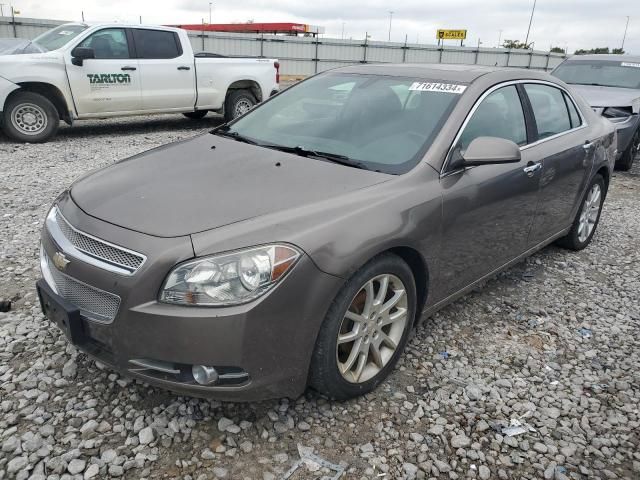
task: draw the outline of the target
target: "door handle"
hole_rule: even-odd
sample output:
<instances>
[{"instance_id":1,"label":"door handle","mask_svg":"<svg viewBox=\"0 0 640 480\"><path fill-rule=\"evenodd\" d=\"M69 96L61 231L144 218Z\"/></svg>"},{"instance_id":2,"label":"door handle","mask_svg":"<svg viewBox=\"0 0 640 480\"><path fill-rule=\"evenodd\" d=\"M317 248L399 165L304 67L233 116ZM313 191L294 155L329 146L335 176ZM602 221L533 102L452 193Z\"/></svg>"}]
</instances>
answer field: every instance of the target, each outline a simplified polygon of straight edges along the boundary
<instances>
[{"instance_id":1,"label":"door handle","mask_svg":"<svg viewBox=\"0 0 640 480\"><path fill-rule=\"evenodd\" d=\"M529 177L533 177L536 171L540 170L542 167L542 163L540 162L529 162L529 163L523 170L527 175Z\"/></svg>"},{"instance_id":2,"label":"door handle","mask_svg":"<svg viewBox=\"0 0 640 480\"><path fill-rule=\"evenodd\" d=\"M191 67L187 66L180 66L176 68L179 70L186 70L186 71L190 70Z\"/></svg>"},{"instance_id":3,"label":"door handle","mask_svg":"<svg viewBox=\"0 0 640 480\"><path fill-rule=\"evenodd\" d=\"M125 66L120 69L123 71L135 71L136 69L136 67L130 66Z\"/></svg>"},{"instance_id":4,"label":"door handle","mask_svg":"<svg viewBox=\"0 0 640 480\"><path fill-rule=\"evenodd\" d=\"M586 141L583 146L584 150L588 152L592 149L591 148L595 147L595 146L594 142L592 142Z\"/></svg>"}]
</instances>

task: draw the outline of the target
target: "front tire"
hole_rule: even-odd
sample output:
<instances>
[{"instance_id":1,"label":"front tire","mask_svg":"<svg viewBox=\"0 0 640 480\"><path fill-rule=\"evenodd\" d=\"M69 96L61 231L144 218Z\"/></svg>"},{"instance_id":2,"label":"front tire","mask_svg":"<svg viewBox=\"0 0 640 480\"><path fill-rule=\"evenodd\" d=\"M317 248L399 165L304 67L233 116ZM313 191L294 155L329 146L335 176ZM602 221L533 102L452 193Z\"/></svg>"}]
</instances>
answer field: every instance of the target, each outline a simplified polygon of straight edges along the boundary
<instances>
[{"instance_id":1,"label":"front tire","mask_svg":"<svg viewBox=\"0 0 640 480\"><path fill-rule=\"evenodd\" d=\"M633 136L630 144L626 151L623 154L620 159L616 162L615 167L618 170L625 171L629 171L632 167L634 161L637 155L640 154L640 129L638 129Z\"/></svg>"},{"instance_id":2,"label":"front tire","mask_svg":"<svg viewBox=\"0 0 640 480\"><path fill-rule=\"evenodd\" d=\"M596 174L592 180L584 196L580 207L569 232L566 236L559 239L556 243L560 246L571 250L578 251L585 248L589 245L598 226L606 191L606 185L604 179L601 174Z\"/></svg>"},{"instance_id":3,"label":"front tire","mask_svg":"<svg viewBox=\"0 0 640 480\"><path fill-rule=\"evenodd\" d=\"M187 112L183 113L184 116L190 119L197 120L199 120L203 118L207 115L208 111L206 110L197 110L199 111Z\"/></svg>"},{"instance_id":4,"label":"front tire","mask_svg":"<svg viewBox=\"0 0 640 480\"><path fill-rule=\"evenodd\" d=\"M227 96L225 101L224 116L225 122L228 122L246 113L254 107L258 102L252 93L248 90L232 90Z\"/></svg>"},{"instance_id":5,"label":"front tire","mask_svg":"<svg viewBox=\"0 0 640 480\"><path fill-rule=\"evenodd\" d=\"M391 372L403 351L415 320L417 300L415 280L410 268L402 259L392 254L383 254L370 261L349 279L331 305L319 332L311 363L309 382L312 388L333 399L344 400L368 393L377 387Z\"/></svg>"},{"instance_id":6,"label":"front tire","mask_svg":"<svg viewBox=\"0 0 640 480\"><path fill-rule=\"evenodd\" d=\"M42 143L53 137L57 131L60 119L58 112L53 103L43 96L37 93L25 91L21 91L11 96L5 105L3 113L3 130L8 137L19 142Z\"/></svg>"}]
</instances>

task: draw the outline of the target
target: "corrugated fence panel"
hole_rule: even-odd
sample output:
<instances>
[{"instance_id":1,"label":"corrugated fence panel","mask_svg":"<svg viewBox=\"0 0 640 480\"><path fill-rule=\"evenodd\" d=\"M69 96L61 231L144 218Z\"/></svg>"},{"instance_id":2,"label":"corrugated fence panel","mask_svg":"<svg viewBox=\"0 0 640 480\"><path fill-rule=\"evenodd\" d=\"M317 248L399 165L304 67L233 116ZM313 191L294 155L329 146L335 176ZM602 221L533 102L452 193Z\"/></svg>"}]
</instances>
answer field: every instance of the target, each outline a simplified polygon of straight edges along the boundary
<instances>
[{"instance_id":1,"label":"corrugated fence panel","mask_svg":"<svg viewBox=\"0 0 640 480\"><path fill-rule=\"evenodd\" d=\"M474 64L475 62L476 55L475 51L463 51L458 49L454 50L449 50L445 48L442 53L442 63L463 64Z\"/></svg>"},{"instance_id":2,"label":"corrugated fence panel","mask_svg":"<svg viewBox=\"0 0 640 480\"><path fill-rule=\"evenodd\" d=\"M422 48L418 49L413 49L411 48L407 50L406 61L408 63L440 63L440 51L435 49L426 49Z\"/></svg>"},{"instance_id":3,"label":"corrugated fence panel","mask_svg":"<svg viewBox=\"0 0 640 480\"><path fill-rule=\"evenodd\" d=\"M564 55L544 52L468 47L445 47L441 49L437 45L407 44L392 42L370 41L366 45L363 39L340 39L267 35L220 32L207 32L189 31L188 35L195 52L205 51L230 56L266 57L279 59L281 66L281 74L288 75L304 76L345 65L361 63L365 58L366 49L366 62L377 63L435 63L476 64L545 69L552 69L564 60ZM67 22L16 17L15 28L16 36L31 39L56 26ZM0 37L14 37L14 28L11 17L0 17Z\"/></svg>"},{"instance_id":4,"label":"corrugated fence panel","mask_svg":"<svg viewBox=\"0 0 640 480\"><path fill-rule=\"evenodd\" d=\"M338 41L322 39L318 51L320 59L327 60L342 60L350 62L360 62L363 58L364 50L362 41Z\"/></svg>"}]
</instances>

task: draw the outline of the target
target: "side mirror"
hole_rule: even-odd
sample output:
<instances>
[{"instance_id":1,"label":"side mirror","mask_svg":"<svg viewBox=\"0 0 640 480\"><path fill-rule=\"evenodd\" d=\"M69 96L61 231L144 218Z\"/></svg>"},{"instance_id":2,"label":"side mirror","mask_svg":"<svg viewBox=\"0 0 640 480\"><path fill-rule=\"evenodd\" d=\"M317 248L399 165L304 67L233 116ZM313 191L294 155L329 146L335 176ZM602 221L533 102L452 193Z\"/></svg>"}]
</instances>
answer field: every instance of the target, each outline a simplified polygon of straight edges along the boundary
<instances>
[{"instance_id":1,"label":"side mirror","mask_svg":"<svg viewBox=\"0 0 640 480\"><path fill-rule=\"evenodd\" d=\"M84 60L89 59L95 59L95 54L94 49L89 47L77 47L72 50L71 54L72 58L72 64L79 66L83 66Z\"/></svg>"},{"instance_id":2,"label":"side mirror","mask_svg":"<svg viewBox=\"0 0 640 480\"><path fill-rule=\"evenodd\" d=\"M521 159L521 154L519 146L510 140L496 137L478 137L471 142L462 156L463 166L474 166L491 164L512 163L518 163Z\"/></svg>"}]
</instances>

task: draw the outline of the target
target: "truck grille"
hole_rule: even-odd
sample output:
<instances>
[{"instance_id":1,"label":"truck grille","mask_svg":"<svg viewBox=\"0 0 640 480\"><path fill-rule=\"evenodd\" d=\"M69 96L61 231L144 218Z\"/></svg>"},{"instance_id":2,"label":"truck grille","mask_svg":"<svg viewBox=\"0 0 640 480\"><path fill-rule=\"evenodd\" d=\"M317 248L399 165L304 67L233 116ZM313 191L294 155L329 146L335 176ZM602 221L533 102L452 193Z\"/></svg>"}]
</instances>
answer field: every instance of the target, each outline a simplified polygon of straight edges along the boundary
<instances>
[{"instance_id":1,"label":"truck grille","mask_svg":"<svg viewBox=\"0 0 640 480\"><path fill-rule=\"evenodd\" d=\"M57 207L55 207L55 221L60 231L69 242L79 251L93 258L124 270L130 274L134 273L141 267L145 260L144 255L105 242L77 230L63 217ZM106 265L105 269L110 269Z\"/></svg>"},{"instance_id":2,"label":"truck grille","mask_svg":"<svg viewBox=\"0 0 640 480\"><path fill-rule=\"evenodd\" d=\"M53 287L57 294L64 298L79 309L83 317L103 323L110 323L115 319L120 305L120 297L116 295L88 285L65 274L56 269L43 249L41 253L41 261L43 270L46 269L54 283Z\"/></svg>"}]
</instances>

